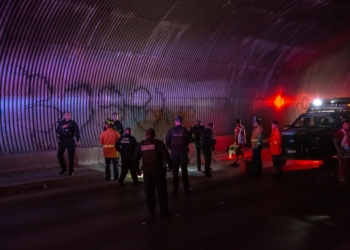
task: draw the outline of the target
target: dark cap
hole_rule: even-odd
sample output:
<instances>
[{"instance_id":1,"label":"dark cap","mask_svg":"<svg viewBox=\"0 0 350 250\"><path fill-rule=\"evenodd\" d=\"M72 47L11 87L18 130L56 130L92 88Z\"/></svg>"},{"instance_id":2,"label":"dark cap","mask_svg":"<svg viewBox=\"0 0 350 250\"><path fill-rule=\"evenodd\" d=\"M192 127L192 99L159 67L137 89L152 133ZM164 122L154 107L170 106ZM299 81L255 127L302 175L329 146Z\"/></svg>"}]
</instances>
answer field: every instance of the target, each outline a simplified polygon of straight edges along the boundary
<instances>
[{"instance_id":1,"label":"dark cap","mask_svg":"<svg viewBox=\"0 0 350 250\"><path fill-rule=\"evenodd\" d=\"M200 120L196 120L196 123L201 123L201 121Z\"/></svg>"},{"instance_id":2,"label":"dark cap","mask_svg":"<svg viewBox=\"0 0 350 250\"><path fill-rule=\"evenodd\" d=\"M175 121L181 122L182 124L182 120L183 120L181 116L177 116L174 120Z\"/></svg>"},{"instance_id":3,"label":"dark cap","mask_svg":"<svg viewBox=\"0 0 350 250\"><path fill-rule=\"evenodd\" d=\"M272 121L271 124L279 125L279 122L277 121Z\"/></svg>"},{"instance_id":4,"label":"dark cap","mask_svg":"<svg viewBox=\"0 0 350 250\"><path fill-rule=\"evenodd\" d=\"M213 127L213 123L208 123L207 126Z\"/></svg>"},{"instance_id":5,"label":"dark cap","mask_svg":"<svg viewBox=\"0 0 350 250\"><path fill-rule=\"evenodd\" d=\"M237 124L240 124L241 123L241 119L237 118L236 121Z\"/></svg>"},{"instance_id":6,"label":"dark cap","mask_svg":"<svg viewBox=\"0 0 350 250\"><path fill-rule=\"evenodd\" d=\"M155 137L155 133L154 129L150 128L146 130L146 137L150 137L154 138Z\"/></svg>"},{"instance_id":7,"label":"dark cap","mask_svg":"<svg viewBox=\"0 0 350 250\"><path fill-rule=\"evenodd\" d=\"M131 132L131 128L130 127L126 127L124 131L125 131L126 134L130 134Z\"/></svg>"}]
</instances>

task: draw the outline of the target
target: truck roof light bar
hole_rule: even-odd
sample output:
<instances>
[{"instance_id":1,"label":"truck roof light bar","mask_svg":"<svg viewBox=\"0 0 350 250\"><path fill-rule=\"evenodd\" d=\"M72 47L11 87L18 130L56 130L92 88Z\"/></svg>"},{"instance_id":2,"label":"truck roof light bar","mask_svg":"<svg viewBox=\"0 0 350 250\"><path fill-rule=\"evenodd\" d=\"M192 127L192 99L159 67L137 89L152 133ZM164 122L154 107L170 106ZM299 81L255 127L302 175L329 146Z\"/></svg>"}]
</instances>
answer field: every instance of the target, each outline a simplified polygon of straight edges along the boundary
<instances>
[{"instance_id":1,"label":"truck roof light bar","mask_svg":"<svg viewBox=\"0 0 350 250\"><path fill-rule=\"evenodd\" d=\"M324 111L325 112L329 111L333 112L340 111L344 111L349 110L350 104L350 98L334 98L332 99L327 99L323 100L319 99L316 99L312 102L311 102L307 111L308 112L317 111L315 112L320 112Z\"/></svg>"}]
</instances>

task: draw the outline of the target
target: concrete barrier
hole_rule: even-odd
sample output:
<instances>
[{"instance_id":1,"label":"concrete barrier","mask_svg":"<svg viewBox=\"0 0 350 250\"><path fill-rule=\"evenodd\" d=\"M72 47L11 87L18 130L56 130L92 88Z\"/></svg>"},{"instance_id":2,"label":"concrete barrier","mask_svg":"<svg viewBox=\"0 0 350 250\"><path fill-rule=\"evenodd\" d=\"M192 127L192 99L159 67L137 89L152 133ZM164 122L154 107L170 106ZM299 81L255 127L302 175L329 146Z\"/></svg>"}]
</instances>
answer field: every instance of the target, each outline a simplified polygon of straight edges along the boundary
<instances>
[{"instance_id":1,"label":"concrete barrier","mask_svg":"<svg viewBox=\"0 0 350 250\"><path fill-rule=\"evenodd\" d=\"M3 173L15 171L24 171L42 168L54 168L59 167L57 156L57 150L53 151L26 152L16 153L4 155L0 155L0 173ZM88 148L77 148L75 155L75 165L104 164L104 159L102 149L102 147L92 147ZM64 156L68 166L68 154L66 149Z\"/></svg>"},{"instance_id":2,"label":"concrete barrier","mask_svg":"<svg viewBox=\"0 0 350 250\"><path fill-rule=\"evenodd\" d=\"M26 152L9 154L4 155L0 155L0 173L5 173L15 171L25 171L42 168L54 168L59 167L57 156L57 150L53 151ZM104 159L103 154L102 147L91 147L89 148L76 148L75 159L75 166L80 165L104 164ZM226 150L226 147L232 144L234 140L232 136L219 136L215 138L217 141L216 147L216 151L222 151ZM68 165L68 155L66 150L64 156ZM190 149L193 154L193 146L191 143Z\"/></svg>"}]
</instances>

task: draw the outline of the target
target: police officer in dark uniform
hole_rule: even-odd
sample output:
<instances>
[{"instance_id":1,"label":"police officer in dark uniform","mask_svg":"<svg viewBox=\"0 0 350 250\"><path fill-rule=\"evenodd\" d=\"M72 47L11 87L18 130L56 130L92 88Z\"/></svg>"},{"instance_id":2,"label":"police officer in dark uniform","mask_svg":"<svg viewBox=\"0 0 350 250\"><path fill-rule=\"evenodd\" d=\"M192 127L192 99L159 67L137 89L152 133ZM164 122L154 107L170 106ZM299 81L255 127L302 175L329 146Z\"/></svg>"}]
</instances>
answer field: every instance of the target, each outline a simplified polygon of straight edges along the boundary
<instances>
[{"instance_id":1,"label":"police officer in dark uniform","mask_svg":"<svg viewBox=\"0 0 350 250\"><path fill-rule=\"evenodd\" d=\"M123 125L118 119L118 112L117 114L116 112L112 114L112 118L111 119L113 122L112 129L113 129L119 132L119 133L121 137L124 133L124 129ZM103 130L104 132L106 129L106 127L104 127ZM109 118L105 119L108 120L109 120Z\"/></svg>"},{"instance_id":2,"label":"police officer in dark uniform","mask_svg":"<svg viewBox=\"0 0 350 250\"><path fill-rule=\"evenodd\" d=\"M118 119L118 113L114 113L113 112L112 117L113 122L114 120L113 129L119 132L120 136L123 136L124 134L124 129L123 125Z\"/></svg>"},{"instance_id":3,"label":"police officer in dark uniform","mask_svg":"<svg viewBox=\"0 0 350 250\"><path fill-rule=\"evenodd\" d=\"M187 166L188 162L188 144L194 142L190 133L186 128L182 126L182 116L177 116L174 121L176 126L169 130L166 137L166 144L167 148L171 150L171 155L173 166L173 185L174 193L178 192L179 184L179 165L181 166L182 176L182 181L184 186L185 192L191 192L192 190L190 188L188 174Z\"/></svg>"},{"instance_id":4,"label":"police officer in dark uniform","mask_svg":"<svg viewBox=\"0 0 350 250\"><path fill-rule=\"evenodd\" d=\"M129 170L132 178L134 182L134 184L138 184L139 183L135 168L134 167L133 161L135 150L138 144L135 137L131 135L131 129L132 128L129 127L125 128L125 134L116 141L115 148L120 152L121 156L121 162L122 160L121 169L121 173L117 184L124 185L124 181L127 174Z\"/></svg>"},{"instance_id":5,"label":"police officer in dark uniform","mask_svg":"<svg viewBox=\"0 0 350 250\"><path fill-rule=\"evenodd\" d=\"M80 135L78 126L75 121L71 120L71 116L70 112L66 111L64 113L64 120L60 121L56 129L56 132L59 140L58 151L57 155L61 169L60 175L68 171L64 157L63 157L66 147L68 151L69 161L69 175L73 176L74 172L74 160L75 146L79 146ZM74 139L75 136L76 142Z\"/></svg>"},{"instance_id":6,"label":"police officer in dark uniform","mask_svg":"<svg viewBox=\"0 0 350 250\"><path fill-rule=\"evenodd\" d=\"M140 159L142 158L143 173L144 183L144 188L147 198L147 204L150 216L153 217L155 214L156 202L155 191L157 190L159 201L159 205L162 216L171 216L171 213L168 208L168 198L166 178L166 168L164 162L168 164L170 170L172 170L171 158L167 149L162 141L155 139L155 131L149 127L146 132L146 140L139 143L136 149L134 159L134 165L136 169L139 176L142 174L139 164Z\"/></svg>"},{"instance_id":7,"label":"police officer in dark uniform","mask_svg":"<svg viewBox=\"0 0 350 250\"><path fill-rule=\"evenodd\" d=\"M196 156L196 160L197 166L198 171L201 171L201 145L200 138L205 129L205 127L201 125L201 124L200 120L196 120L196 125L191 127L190 130L190 132L193 138L194 148Z\"/></svg>"},{"instance_id":8,"label":"police officer in dark uniform","mask_svg":"<svg viewBox=\"0 0 350 250\"><path fill-rule=\"evenodd\" d=\"M215 143L214 136L213 131L212 133L213 127L213 123L208 123L207 127L202 134L200 139L201 141L202 151L205 161L205 175L209 177L213 176L213 175L210 170L210 167L212 159L212 152L214 148Z\"/></svg>"}]
</instances>

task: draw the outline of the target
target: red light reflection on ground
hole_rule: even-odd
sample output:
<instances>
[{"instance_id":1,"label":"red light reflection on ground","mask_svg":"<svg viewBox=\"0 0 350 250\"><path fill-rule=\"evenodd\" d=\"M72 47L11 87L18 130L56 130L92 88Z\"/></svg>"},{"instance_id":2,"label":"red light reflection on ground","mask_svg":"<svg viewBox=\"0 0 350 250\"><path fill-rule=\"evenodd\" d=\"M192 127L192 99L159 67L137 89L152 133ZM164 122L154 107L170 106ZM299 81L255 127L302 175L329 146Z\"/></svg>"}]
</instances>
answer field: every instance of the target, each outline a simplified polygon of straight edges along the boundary
<instances>
[{"instance_id":1,"label":"red light reflection on ground","mask_svg":"<svg viewBox=\"0 0 350 250\"><path fill-rule=\"evenodd\" d=\"M315 168L319 168L320 164L322 164L322 161L304 160L292 160L288 159L286 165L282 167L282 171L285 172L299 170L305 170ZM271 156L268 149L264 149L262 153L263 168L264 167L273 167L272 162ZM213 157L220 161L229 161L234 162L237 156L233 155L231 159L229 158L229 154L222 154L216 157L214 153ZM246 152L245 150L245 159L251 160L252 154L251 150L247 150ZM239 160L240 162L240 157Z\"/></svg>"},{"instance_id":2,"label":"red light reflection on ground","mask_svg":"<svg viewBox=\"0 0 350 250\"><path fill-rule=\"evenodd\" d=\"M322 162L322 161L304 160L287 160L287 164L283 167L283 171L303 170L314 168L318 168Z\"/></svg>"},{"instance_id":3,"label":"red light reflection on ground","mask_svg":"<svg viewBox=\"0 0 350 250\"><path fill-rule=\"evenodd\" d=\"M235 153L234 155L233 153L230 159L228 152L227 154L224 154L217 156L214 154L212 156L213 158L217 158L220 161L233 161L231 162L235 161L236 157ZM251 151L247 151L249 152L245 152L245 159L251 160L252 155ZM241 157L239 157L239 162L241 159Z\"/></svg>"}]
</instances>

